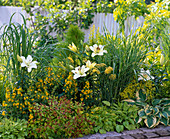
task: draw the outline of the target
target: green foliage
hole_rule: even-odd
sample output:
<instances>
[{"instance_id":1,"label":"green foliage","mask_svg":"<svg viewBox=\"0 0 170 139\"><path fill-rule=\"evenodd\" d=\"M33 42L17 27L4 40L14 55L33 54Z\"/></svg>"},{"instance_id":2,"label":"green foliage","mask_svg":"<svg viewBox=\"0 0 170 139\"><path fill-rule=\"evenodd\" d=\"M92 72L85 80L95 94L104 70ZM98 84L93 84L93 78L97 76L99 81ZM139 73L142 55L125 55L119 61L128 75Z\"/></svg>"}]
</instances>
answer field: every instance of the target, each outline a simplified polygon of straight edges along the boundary
<instances>
[{"instance_id":1,"label":"green foliage","mask_svg":"<svg viewBox=\"0 0 170 139\"><path fill-rule=\"evenodd\" d=\"M96 107L92 107L91 110L91 114L88 115L89 119L95 123L94 127L93 128L94 132L98 132L102 134L107 132L108 131L114 131L114 130L118 132L122 132L126 129L131 130L138 128L138 126L135 122L134 120L137 116L137 112L138 108L135 106L131 106L126 103L124 103L112 104L111 106L110 102L106 101L103 101L104 105L105 106Z\"/></svg>"},{"instance_id":2,"label":"green foliage","mask_svg":"<svg viewBox=\"0 0 170 139\"><path fill-rule=\"evenodd\" d=\"M84 41L84 34L85 36L84 32L81 31L78 26L70 25L69 29L66 31L66 37L65 37L67 42L69 43L67 44L71 44L72 42L77 46L79 46L81 41Z\"/></svg>"},{"instance_id":3,"label":"green foliage","mask_svg":"<svg viewBox=\"0 0 170 139\"><path fill-rule=\"evenodd\" d=\"M145 95L141 89L137 94L136 93L137 98L134 102L134 100L124 100L126 101L130 103L130 104L134 104L140 107L140 110L138 112L138 117L136 118L136 122L139 123L143 121L146 125L146 126L150 128L154 128L155 127L161 123L167 126L170 124L169 122L170 114L170 109L169 111L170 105L170 99L162 98L164 99L155 99L150 103L152 104L146 103L147 98L146 93Z\"/></svg>"},{"instance_id":4,"label":"green foliage","mask_svg":"<svg viewBox=\"0 0 170 139\"><path fill-rule=\"evenodd\" d=\"M90 113L88 115L87 113L87 118L88 116L90 120L95 123L93 127L93 132L98 133L98 132L102 134L106 133L108 131L114 131L116 126L115 116L116 116L113 110L109 108L105 105L103 106L97 107L93 107L90 109Z\"/></svg>"},{"instance_id":5,"label":"green foliage","mask_svg":"<svg viewBox=\"0 0 170 139\"><path fill-rule=\"evenodd\" d=\"M88 120L87 119L84 113L83 103L74 102L71 100L66 99L66 97L62 97L59 99L51 99L48 101L48 105L40 105L36 104L34 107L33 112L30 117L29 124L29 132L30 136L34 136L36 138L61 138L80 137L84 134L88 134L91 132L92 126L91 124L90 126L90 121Z\"/></svg>"},{"instance_id":6,"label":"green foliage","mask_svg":"<svg viewBox=\"0 0 170 139\"><path fill-rule=\"evenodd\" d=\"M124 129L133 130L139 127L135 122L134 120L137 116L137 113L138 107L134 105L132 106L128 105L125 101L125 103L119 103L118 101L118 104L113 104L111 107L111 109L113 109L115 113L116 117L115 115L116 125L116 131L118 132L122 132Z\"/></svg>"},{"instance_id":7,"label":"green foliage","mask_svg":"<svg viewBox=\"0 0 170 139\"><path fill-rule=\"evenodd\" d=\"M28 134L27 129L27 121L23 120L20 120L14 121L10 119L5 118L1 120L0 121L0 138L2 139L6 138L11 139L24 139L26 138Z\"/></svg>"}]
</instances>

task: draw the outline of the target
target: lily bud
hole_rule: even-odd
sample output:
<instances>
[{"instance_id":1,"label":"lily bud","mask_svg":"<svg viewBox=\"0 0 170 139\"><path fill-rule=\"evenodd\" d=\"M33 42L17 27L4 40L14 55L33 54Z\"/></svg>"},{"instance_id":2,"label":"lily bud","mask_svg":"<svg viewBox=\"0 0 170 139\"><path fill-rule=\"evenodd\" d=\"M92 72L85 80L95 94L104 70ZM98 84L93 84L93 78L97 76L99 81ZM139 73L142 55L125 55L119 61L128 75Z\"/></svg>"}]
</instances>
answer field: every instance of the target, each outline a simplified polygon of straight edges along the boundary
<instances>
[{"instance_id":1,"label":"lily bud","mask_svg":"<svg viewBox=\"0 0 170 139\"><path fill-rule=\"evenodd\" d=\"M85 46L86 51L90 51L90 49L88 45Z\"/></svg>"},{"instance_id":2,"label":"lily bud","mask_svg":"<svg viewBox=\"0 0 170 139\"><path fill-rule=\"evenodd\" d=\"M77 48L73 42L72 41L72 46L70 43L68 47L68 48L73 51L76 52L77 52Z\"/></svg>"},{"instance_id":3,"label":"lily bud","mask_svg":"<svg viewBox=\"0 0 170 139\"><path fill-rule=\"evenodd\" d=\"M165 60L164 59L164 55L162 54L161 53L160 64L163 65Z\"/></svg>"},{"instance_id":4,"label":"lily bud","mask_svg":"<svg viewBox=\"0 0 170 139\"><path fill-rule=\"evenodd\" d=\"M22 58L18 55L17 56L17 60L22 63L23 62Z\"/></svg>"}]
</instances>

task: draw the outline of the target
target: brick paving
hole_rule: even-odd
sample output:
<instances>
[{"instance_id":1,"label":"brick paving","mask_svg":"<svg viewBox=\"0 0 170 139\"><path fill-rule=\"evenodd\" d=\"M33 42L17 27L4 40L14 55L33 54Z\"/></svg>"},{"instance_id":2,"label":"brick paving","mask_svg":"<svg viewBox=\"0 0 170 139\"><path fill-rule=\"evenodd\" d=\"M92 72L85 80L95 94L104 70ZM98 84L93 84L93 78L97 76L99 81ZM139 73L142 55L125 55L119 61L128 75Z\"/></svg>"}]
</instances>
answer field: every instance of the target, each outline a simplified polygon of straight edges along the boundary
<instances>
[{"instance_id":1,"label":"brick paving","mask_svg":"<svg viewBox=\"0 0 170 139\"><path fill-rule=\"evenodd\" d=\"M143 128L138 129L129 131L125 131L121 133L113 132L108 132L105 134L99 134L99 133L92 135L85 136L81 138L76 138L79 139L170 139L170 126L165 127L160 125L161 126L157 126L159 127L153 129Z\"/></svg>"}]
</instances>

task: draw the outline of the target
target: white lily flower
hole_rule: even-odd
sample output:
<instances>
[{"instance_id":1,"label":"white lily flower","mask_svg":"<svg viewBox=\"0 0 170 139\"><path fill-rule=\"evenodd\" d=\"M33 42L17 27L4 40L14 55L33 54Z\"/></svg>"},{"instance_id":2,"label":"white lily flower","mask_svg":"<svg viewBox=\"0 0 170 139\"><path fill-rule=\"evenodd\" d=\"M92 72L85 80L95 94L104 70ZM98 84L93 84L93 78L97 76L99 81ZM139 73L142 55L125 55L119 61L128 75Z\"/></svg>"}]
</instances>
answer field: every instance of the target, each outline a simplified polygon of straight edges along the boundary
<instances>
[{"instance_id":1,"label":"white lily flower","mask_svg":"<svg viewBox=\"0 0 170 139\"><path fill-rule=\"evenodd\" d=\"M27 55L29 56L25 59L25 57L23 56L21 56L22 61L21 66L22 67L27 67L28 72L31 72L32 68L37 68L37 65L35 65L39 62L35 61L32 61L33 59L31 55Z\"/></svg>"},{"instance_id":2,"label":"white lily flower","mask_svg":"<svg viewBox=\"0 0 170 139\"><path fill-rule=\"evenodd\" d=\"M90 46L90 48L93 52L91 56L93 57L97 55L103 55L103 53L107 53L107 51L102 49L105 47L101 45L98 46L97 44L92 45L94 46Z\"/></svg>"},{"instance_id":3,"label":"white lily flower","mask_svg":"<svg viewBox=\"0 0 170 139\"><path fill-rule=\"evenodd\" d=\"M89 59L86 63L86 67L90 69L95 68L93 67L97 64L95 62L91 63Z\"/></svg>"},{"instance_id":4,"label":"white lily flower","mask_svg":"<svg viewBox=\"0 0 170 139\"><path fill-rule=\"evenodd\" d=\"M138 81L141 80L148 81L146 80L154 79L154 77L150 75L150 71L148 70L146 71L142 68L140 72L140 74L138 80Z\"/></svg>"},{"instance_id":5,"label":"white lily flower","mask_svg":"<svg viewBox=\"0 0 170 139\"><path fill-rule=\"evenodd\" d=\"M84 64L82 67L79 66L75 68L76 69L71 71L74 73L73 79L77 79L77 78L86 76L86 72L90 69L88 68L86 68Z\"/></svg>"}]
</instances>

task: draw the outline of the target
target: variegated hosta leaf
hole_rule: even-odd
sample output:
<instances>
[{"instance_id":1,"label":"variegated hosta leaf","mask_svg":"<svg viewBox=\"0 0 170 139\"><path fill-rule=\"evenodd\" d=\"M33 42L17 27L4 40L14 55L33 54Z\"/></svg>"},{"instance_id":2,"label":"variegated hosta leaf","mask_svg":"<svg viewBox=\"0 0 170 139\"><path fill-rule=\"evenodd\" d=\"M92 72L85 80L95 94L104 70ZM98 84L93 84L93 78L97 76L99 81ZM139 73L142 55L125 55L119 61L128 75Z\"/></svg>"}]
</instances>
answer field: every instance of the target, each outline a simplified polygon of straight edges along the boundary
<instances>
[{"instance_id":1,"label":"variegated hosta leaf","mask_svg":"<svg viewBox=\"0 0 170 139\"><path fill-rule=\"evenodd\" d=\"M160 119L160 121L161 123L167 126L169 122L169 118L167 119L163 117Z\"/></svg>"},{"instance_id":2,"label":"variegated hosta leaf","mask_svg":"<svg viewBox=\"0 0 170 139\"><path fill-rule=\"evenodd\" d=\"M157 116L158 117L161 119L162 116L161 113L158 113Z\"/></svg>"},{"instance_id":3,"label":"variegated hosta leaf","mask_svg":"<svg viewBox=\"0 0 170 139\"><path fill-rule=\"evenodd\" d=\"M139 97L141 101L146 101L147 97L146 99L146 94L143 93L143 90L140 89L139 92Z\"/></svg>"},{"instance_id":4,"label":"variegated hosta leaf","mask_svg":"<svg viewBox=\"0 0 170 139\"><path fill-rule=\"evenodd\" d=\"M146 114L144 110L145 109L142 109L138 111L138 113L139 117L143 117L147 115Z\"/></svg>"},{"instance_id":5,"label":"variegated hosta leaf","mask_svg":"<svg viewBox=\"0 0 170 139\"><path fill-rule=\"evenodd\" d=\"M156 115L159 113L159 109L160 108L156 107L154 108L153 109L153 114Z\"/></svg>"},{"instance_id":6,"label":"variegated hosta leaf","mask_svg":"<svg viewBox=\"0 0 170 139\"><path fill-rule=\"evenodd\" d=\"M170 99L169 98L165 98L165 100L164 98L161 104L164 104L164 106L170 105Z\"/></svg>"},{"instance_id":7,"label":"variegated hosta leaf","mask_svg":"<svg viewBox=\"0 0 170 139\"><path fill-rule=\"evenodd\" d=\"M134 100L130 99L126 99L122 101L129 102L136 102Z\"/></svg>"},{"instance_id":8,"label":"variegated hosta leaf","mask_svg":"<svg viewBox=\"0 0 170 139\"><path fill-rule=\"evenodd\" d=\"M152 105L155 106L158 104L160 104L162 100L160 99L155 99L152 101Z\"/></svg>"},{"instance_id":9,"label":"variegated hosta leaf","mask_svg":"<svg viewBox=\"0 0 170 139\"><path fill-rule=\"evenodd\" d=\"M168 119L168 113L164 111L160 114L165 118Z\"/></svg>"},{"instance_id":10,"label":"variegated hosta leaf","mask_svg":"<svg viewBox=\"0 0 170 139\"><path fill-rule=\"evenodd\" d=\"M145 110L146 115L150 115L152 112L152 108L151 107L147 107Z\"/></svg>"},{"instance_id":11,"label":"variegated hosta leaf","mask_svg":"<svg viewBox=\"0 0 170 139\"><path fill-rule=\"evenodd\" d=\"M135 117L135 122L138 123L139 123L143 120L142 119L141 117L137 117L136 119Z\"/></svg>"},{"instance_id":12,"label":"variegated hosta leaf","mask_svg":"<svg viewBox=\"0 0 170 139\"><path fill-rule=\"evenodd\" d=\"M160 120L160 118L157 118L156 123L154 126L155 128L158 124L159 126Z\"/></svg>"},{"instance_id":13,"label":"variegated hosta leaf","mask_svg":"<svg viewBox=\"0 0 170 139\"><path fill-rule=\"evenodd\" d=\"M168 117L170 117L170 107L167 107L162 110L168 113Z\"/></svg>"},{"instance_id":14,"label":"variegated hosta leaf","mask_svg":"<svg viewBox=\"0 0 170 139\"><path fill-rule=\"evenodd\" d=\"M155 126L157 121L156 117L150 116L148 116L147 119L144 120L144 124L145 123L147 127L151 128Z\"/></svg>"}]
</instances>

